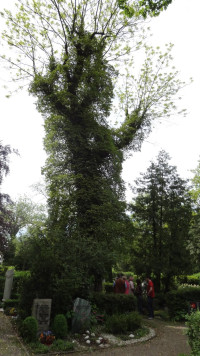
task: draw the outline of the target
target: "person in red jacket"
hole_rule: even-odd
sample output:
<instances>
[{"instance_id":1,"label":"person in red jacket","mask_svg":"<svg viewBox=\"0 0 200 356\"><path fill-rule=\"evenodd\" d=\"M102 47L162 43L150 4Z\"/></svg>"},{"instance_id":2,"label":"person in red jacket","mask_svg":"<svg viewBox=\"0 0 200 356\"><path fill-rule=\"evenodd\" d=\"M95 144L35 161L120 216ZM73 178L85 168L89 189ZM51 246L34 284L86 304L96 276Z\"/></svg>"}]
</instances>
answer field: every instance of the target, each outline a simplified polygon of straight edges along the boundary
<instances>
[{"instance_id":1,"label":"person in red jacket","mask_svg":"<svg viewBox=\"0 0 200 356\"><path fill-rule=\"evenodd\" d=\"M122 277L122 274L118 274L118 275L114 283L114 293L120 294L124 294L126 289L126 285L125 281Z\"/></svg>"},{"instance_id":2,"label":"person in red jacket","mask_svg":"<svg viewBox=\"0 0 200 356\"><path fill-rule=\"evenodd\" d=\"M154 317L153 300L153 299L155 296L154 285L151 279L149 278L151 277L147 277L146 279L147 285L147 299L148 307L149 319L153 319Z\"/></svg>"}]
</instances>

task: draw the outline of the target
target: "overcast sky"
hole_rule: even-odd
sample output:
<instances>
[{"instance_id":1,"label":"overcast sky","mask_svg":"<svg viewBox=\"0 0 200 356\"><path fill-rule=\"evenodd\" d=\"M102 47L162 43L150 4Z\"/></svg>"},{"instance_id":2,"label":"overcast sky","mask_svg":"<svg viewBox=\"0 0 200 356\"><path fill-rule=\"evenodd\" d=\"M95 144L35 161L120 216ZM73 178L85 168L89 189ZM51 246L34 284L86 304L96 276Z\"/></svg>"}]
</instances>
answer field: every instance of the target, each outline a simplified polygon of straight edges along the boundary
<instances>
[{"instance_id":1,"label":"overcast sky","mask_svg":"<svg viewBox=\"0 0 200 356\"><path fill-rule=\"evenodd\" d=\"M200 81L200 71L199 67L200 59L200 45L199 41L200 27L199 15L200 11L200 0L173 0L173 2L166 11L157 18L152 19L150 24L153 35L152 40L152 44L162 46L166 43L170 42L174 44L173 54L174 60L174 64L180 73L180 79L188 81L189 77L193 77L194 82L185 88L181 94L183 98L181 106L187 109L188 113L187 117L176 116L164 121L160 124L156 124L151 134L142 146L141 152L133 153L132 157L124 163L123 177L127 183L133 183L138 176L140 172L144 172L149 165L151 160L155 160L160 150L163 149L167 151L171 157L171 164L176 165L179 173L182 178L188 178L192 177L190 170L196 168L200 154L199 136L200 132L199 105ZM24 193L34 196L30 188L31 185L41 180L41 168L44 164L45 160L45 154L43 150L43 140L44 134L42 117L36 110L34 103L34 99L27 94L26 91L20 92L9 99L5 99L5 92L1 87L8 81L9 77L5 76L5 71L1 66L0 79L0 100L1 104L0 127L0 139L4 145L8 144L19 150L20 157L12 156L10 160L10 174L5 179L1 189L4 193L8 193L13 199ZM7 7L15 1L13 0L0 0L0 9ZM127 199L130 199L131 193L127 189Z\"/></svg>"}]
</instances>

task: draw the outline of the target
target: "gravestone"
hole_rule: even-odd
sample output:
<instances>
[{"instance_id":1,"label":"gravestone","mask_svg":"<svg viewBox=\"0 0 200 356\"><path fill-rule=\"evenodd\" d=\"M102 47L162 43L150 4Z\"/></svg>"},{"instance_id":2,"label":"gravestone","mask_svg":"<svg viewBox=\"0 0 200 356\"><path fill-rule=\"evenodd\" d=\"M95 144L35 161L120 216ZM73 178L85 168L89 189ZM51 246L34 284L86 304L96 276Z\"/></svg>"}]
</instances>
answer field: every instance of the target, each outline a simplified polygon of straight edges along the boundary
<instances>
[{"instance_id":1,"label":"gravestone","mask_svg":"<svg viewBox=\"0 0 200 356\"><path fill-rule=\"evenodd\" d=\"M10 270L8 270L5 275L6 278L5 283L4 289L3 300L4 301L8 299L10 299L12 287L13 281L14 269Z\"/></svg>"},{"instance_id":2,"label":"gravestone","mask_svg":"<svg viewBox=\"0 0 200 356\"><path fill-rule=\"evenodd\" d=\"M51 313L51 309L52 299L34 299L33 304L32 312L32 316L35 317L38 323L38 332L47 331L49 330L50 318Z\"/></svg>"},{"instance_id":3,"label":"gravestone","mask_svg":"<svg viewBox=\"0 0 200 356\"><path fill-rule=\"evenodd\" d=\"M75 333L79 333L80 331L84 331L84 329L89 327L90 325L90 321L91 307L90 303L86 300L80 298L76 298L75 302L74 303L74 307L73 309L74 313L72 321L72 332Z\"/></svg>"}]
</instances>

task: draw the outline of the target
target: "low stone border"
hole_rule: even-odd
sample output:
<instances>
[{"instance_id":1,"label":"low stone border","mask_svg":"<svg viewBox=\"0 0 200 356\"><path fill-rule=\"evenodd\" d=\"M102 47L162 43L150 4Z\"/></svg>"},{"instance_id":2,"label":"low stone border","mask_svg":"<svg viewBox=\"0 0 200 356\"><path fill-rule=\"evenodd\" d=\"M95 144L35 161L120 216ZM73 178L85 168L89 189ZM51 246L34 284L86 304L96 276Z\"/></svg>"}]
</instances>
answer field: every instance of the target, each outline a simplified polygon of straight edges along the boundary
<instances>
[{"instance_id":1,"label":"low stone border","mask_svg":"<svg viewBox=\"0 0 200 356\"><path fill-rule=\"evenodd\" d=\"M156 333L154 329L148 327L149 331L149 333L143 337L142 337L138 339L134 339L123 341L113 335L109 334L102 334L103 337L108 340L110 344L118 346L122 346L129 345L141 342L143 342L147 341L156 336Z\"/></svg>"}]
</instances>

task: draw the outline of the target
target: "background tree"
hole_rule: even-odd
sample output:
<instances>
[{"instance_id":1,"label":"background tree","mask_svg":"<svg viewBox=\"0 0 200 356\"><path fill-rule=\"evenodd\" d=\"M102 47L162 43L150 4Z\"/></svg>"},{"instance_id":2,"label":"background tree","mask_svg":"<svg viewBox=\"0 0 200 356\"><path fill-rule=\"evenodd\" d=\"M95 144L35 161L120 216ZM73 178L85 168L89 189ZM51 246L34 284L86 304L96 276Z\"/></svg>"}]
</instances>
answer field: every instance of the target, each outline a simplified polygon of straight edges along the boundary
<instances>
[{"instance_id":1,"label":"background tree","mask_svg":"<svg viewBox=\"0 0 200 356\"><path fill-rule=\"evenodd\" d=\"M131 206L132 216L135 231L133 245L132 256L132 260L137 273L143 273L147 274L152 273L155 275L157 289L161 288L161 276L166 289L168 289L172 279L175 275L186 273L190 265L189 255L187 249L187 242L190 222L192 215L191 199L189 193L189 189L185 180L181 179L177 173L175 166L169 166L169 155L164 151L160 151L156 163L152 162L146 173L142 174L141 178L137 179L135 188L136 196Z\"/></svg>"},{"instance_id":2,"label":"background tree","mask_svg":"<svg viewBox=\"0 0 200 356\"><path fill-rule=\"evenodd\" d=\"M35 203L28 196L22 196L17 201L7 202L5 206L7 211L9 211L9 215L7 215L7 220L9 223L9 233L10 237L9 242L9 247L4 257L7 264L16 265L21 268L25 270L29 264L30 258L25 252L26 247L29 245L29 240L30 230L37 227L38 228L44 226L47 218L46 209L45 205Z\"/></svg>"},{"instance_id":3,"label":"background tree","mask_svg":"<svg viewBox=\"0 0 200 356\"><path fill-rule=\"evenodd\" d=\"M8 249L8 245L11 225L10 224L9 217L12 213L7 208L6 204L11 201L11 200L8 194L2 193L0 190L0 253L4 255L5 255L6 250ZM0 187L1 187L3 180L4 176L8 174L9 172L9 163L8 158L9 156L13 151L9 145L4 146L0 141Z\"/></svg>"},{"instance_id":4,"label":"background tree","mask_svg":"<svg viewBox=\"0 0 200 356\"><path fill-rule=\"evenodd\" d=\"M196 272L200 271L199 270L200 252L200 161L198 161L197 168L192 171L194 175L191 181L192 185L191 191L190 192L192 197L193 203L193 217L191 223L189 235L188 246L188 250L192 258L195 271Z\"/></svg>"},{"instance_id":5,"label":"background tree","mask_svg":"<svg viewBox=\"0 0 200 356\"><path fill-rule=\"evenodd\" d=\"M62 266L74 267L73 274L86 275L93 279L95 288L99 288L99 282L115 261L115 247L125 237L130 223L125 213L124 186L121 176L124 153L133 148L137 149L150 130L152 120L170 114L175 108L173 97L183 85L177 78L177 73L174 69L166 71L171 59L170 46L164 54L146 47L148 55L138 79L128 75L125 94L120 96L124 107L122 124L116 129L109 122L114 94L114 87L118 74L115 67L116 60L124 55L128 62L132 60L130 42L137 46L136 36L141 18L138 14L129 17L120 7L118 1L80 1L48 0L47 2L19 0L17 13L13 14L6 10L3 15L7 21L8 28L3 34L3 38L11 48L15 48L19 55L17 59L4 57L17 71L18 78L30 78L30 93L36 96L38 109L44 115L46 132L45 145L48 157L44 171L47 180L49 215L47 236L60 261L55 279L62 279ZM133 84L136 89L133 94Z\"/></svg>"}]
</instances>

